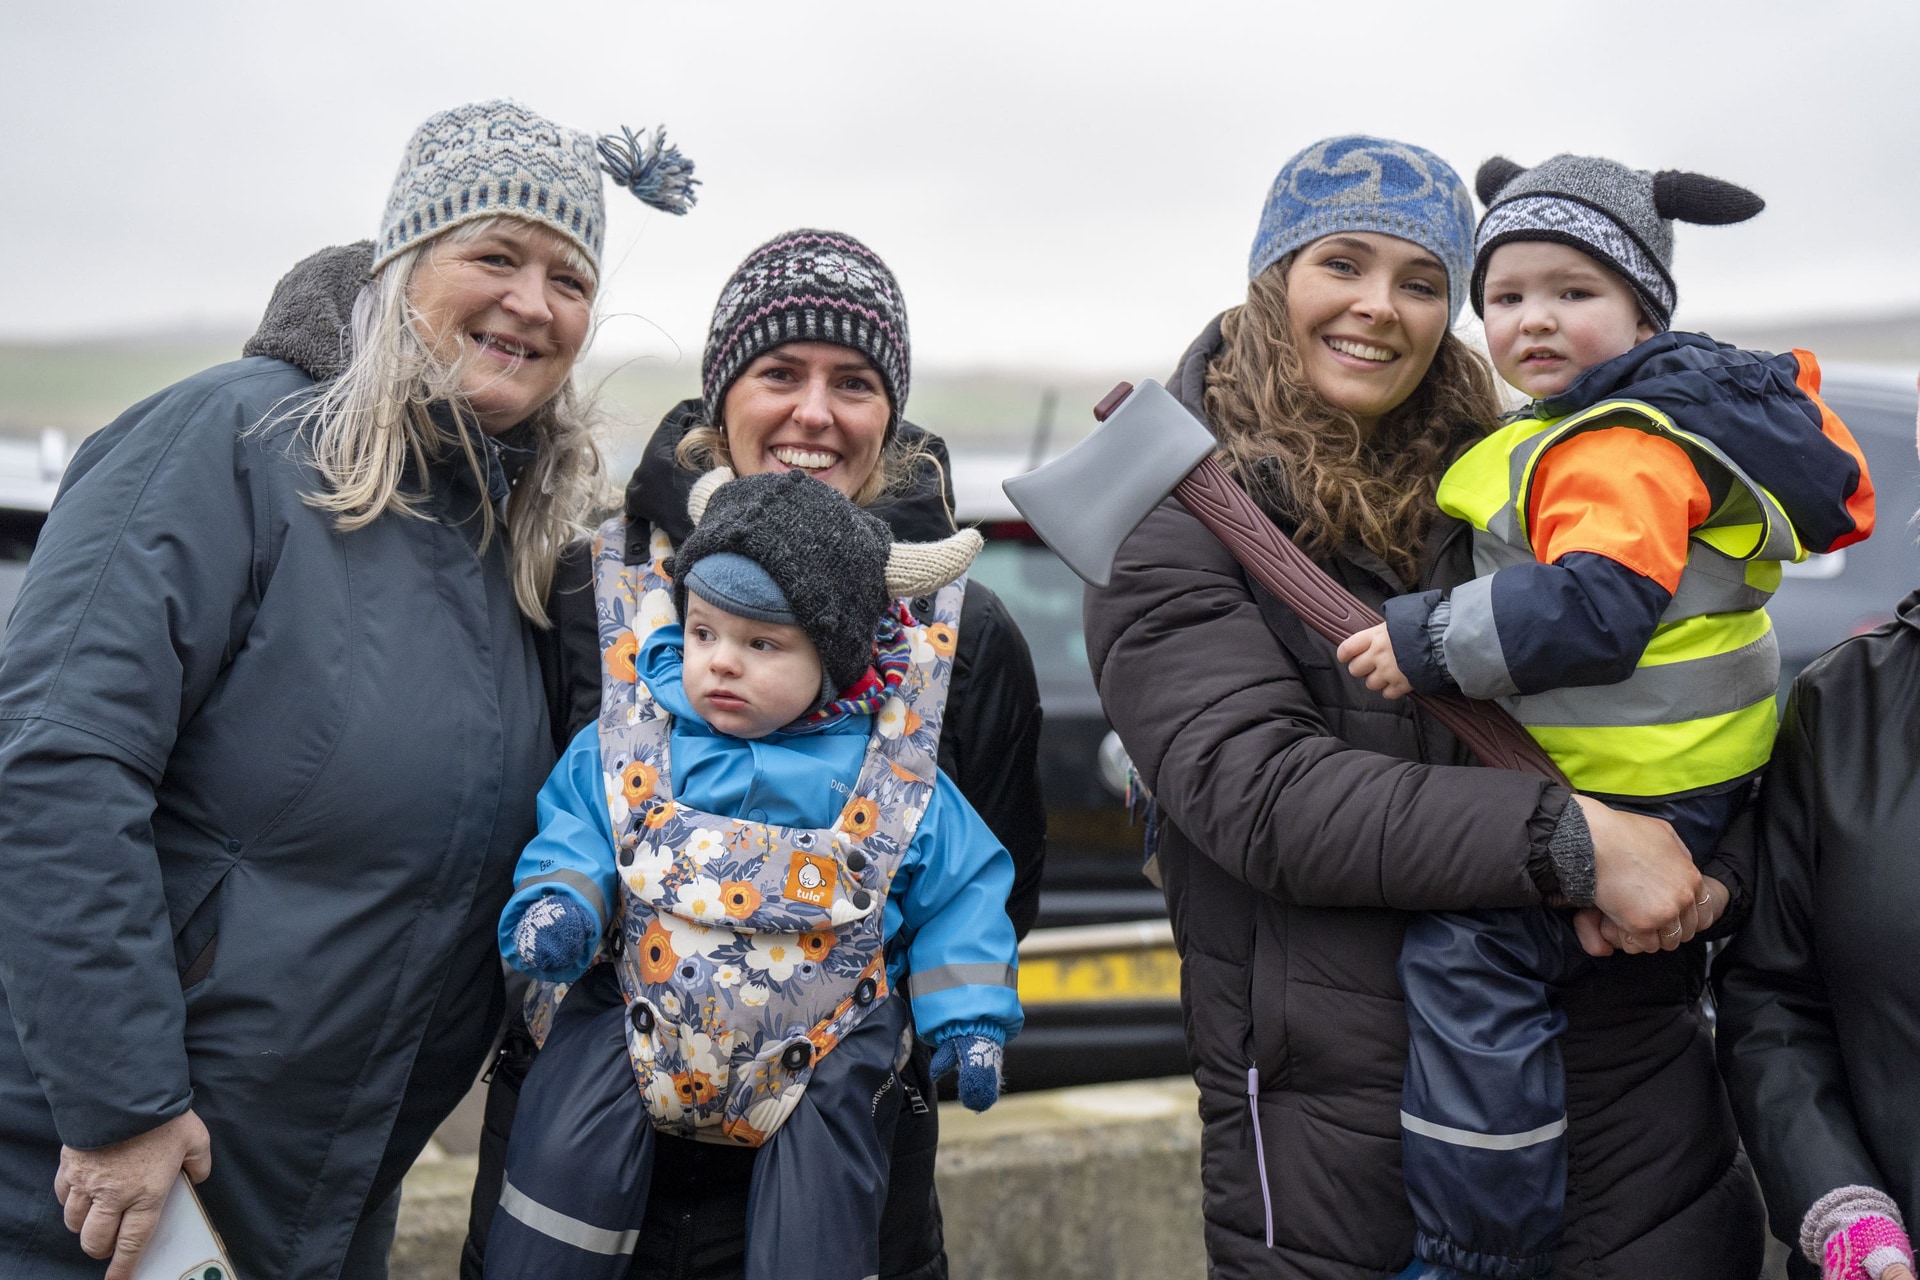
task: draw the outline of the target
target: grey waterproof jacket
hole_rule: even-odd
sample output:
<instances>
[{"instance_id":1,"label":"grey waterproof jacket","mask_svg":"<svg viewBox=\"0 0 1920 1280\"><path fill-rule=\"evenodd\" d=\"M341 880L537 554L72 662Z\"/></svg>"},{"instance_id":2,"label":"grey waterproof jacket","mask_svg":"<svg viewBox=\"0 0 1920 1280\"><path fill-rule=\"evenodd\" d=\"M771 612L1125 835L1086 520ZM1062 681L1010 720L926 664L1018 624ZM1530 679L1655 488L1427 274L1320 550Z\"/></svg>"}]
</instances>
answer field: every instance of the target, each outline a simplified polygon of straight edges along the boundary
<instances>
[{"instance_id":1,"label":"grey waterproof jacket","mask_svg":"<svg viewBox=\"0 0 1920 1280\"><path fill-rule=\"evenodd\" d=\"M1375 1280L1409 1263L1414 1229L1400 1170L1399 1107L1408 1033L1396 967L1407 910L1538 906L1552 875L1545 845L1569 792L1530 775L1473 767L1464 748L1408 701L1388 702L1345 673L1329 644L1250 580L1221 544L1175 502L1160 506L1122 546L1110 587L1086 593L1088 650L1105 709L1165 815L1159 857L1183 968L1183 1014L1201 1100L1205 1234L1213 1277ZM1567 1229L1554 1274L1586 1280L1750 1280L1761 1264L1760 1209L1696 1007L1702 979L1698 950L1620 959L1566 993L1570 1166ZM1434 525L1420 582L1402 584L1379 559L1352 547L1322 565L1376 610L1390 593L1452 586L1473 572L1465 526L1443 518ZM1221 343L1217 320L1185 356L1169 389L1200 413L1207 365Z\"/></svg>"},{"instance_id":2,"label":"grey waterproof jacket","mask_svg":"<svg viewBox=\"0 0 1920 1280\"><path fill-rule=\"evenodd\" d=\"M431 468L425 519L389 514L348 535L302 499L320 488L291 425L255 426L312 389L306 371L258 355L200 373L136 406L81 447L46 524L0 656L0 1276L98 1276L65 1227L51 1189L60 1143L91 1148L124 1140L192 1108L212 1131L213 1175L200 1191L243 1276L314 1280L335 1276L359 1218L390 1193L429 1135L472 1083L502 1006L493 935L518 851L534 831L533 797L555 757L531 628L515 608L501 539L477 554L479 486L461 464Z\"/></svg>"}]
</instances>

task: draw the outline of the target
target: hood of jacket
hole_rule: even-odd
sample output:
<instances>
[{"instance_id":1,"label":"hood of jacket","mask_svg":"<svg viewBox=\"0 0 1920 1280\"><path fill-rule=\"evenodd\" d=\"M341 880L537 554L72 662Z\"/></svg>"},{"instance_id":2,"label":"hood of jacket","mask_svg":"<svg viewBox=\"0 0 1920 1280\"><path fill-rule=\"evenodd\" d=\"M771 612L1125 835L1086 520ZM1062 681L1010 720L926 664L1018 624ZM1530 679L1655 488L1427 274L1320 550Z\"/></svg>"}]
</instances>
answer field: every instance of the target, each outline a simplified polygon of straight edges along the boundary
<instances>
[{"instance_id":1,"label":"hood of jacket","mask_svg":"<svg viewBox=\"0 0 1920 1280\"><path fill-rule=\"evenodd\" d=\"M1667 332L1648 339L1617 358L1590 369L1559 395L1536 403L1532 411L1539 418L1558 418L1609 400L1638 400L1666 414L1680 427L1715 444L1779 501L1810 551L1825 552L1859 534L1849 502L1865 477L1864 463L1849 439L1825 434L1823 406L1817 399L1818 369L1811 371L1812 392L1801 380L1810 375L1796 355L1743 351L1697 333Z\"/></svg>"},{"instance_id":2,"label":"hood of jacket","mask_svg":"<svg viewBox=\"0 0 1920 1280\"><path fill-rule=\"evenodd\" d=\"M258 328L242 348L245 356L267 356L296 366L317 382L326 382L343 372L352 356L351 323L354 300L369 281L375 245L370 240L328 247L300 261L277 283Z\"/></svg>"},{"instance_id":3,"label":"hood of jacket","mask_svg":"<svg viewBox=\"0 0 1920 1280\"><path fill-rule=\"evenodd\" d=\"M686 433L703 420L702 400L693 397L676 404L661 420L626 488L625 513L629 527L628 562L635 563L646 558L645 549L649 528L660 528L676 546L693 529L686 503L699 473L678 464L674 453ZM955 531L950 459L943 439L903 418L898 427L901 440L923 445L937 462L919 467L907 491L866 508L887 524L898 542L925 542L947 537Z\"/></svg>"}]
</instances>

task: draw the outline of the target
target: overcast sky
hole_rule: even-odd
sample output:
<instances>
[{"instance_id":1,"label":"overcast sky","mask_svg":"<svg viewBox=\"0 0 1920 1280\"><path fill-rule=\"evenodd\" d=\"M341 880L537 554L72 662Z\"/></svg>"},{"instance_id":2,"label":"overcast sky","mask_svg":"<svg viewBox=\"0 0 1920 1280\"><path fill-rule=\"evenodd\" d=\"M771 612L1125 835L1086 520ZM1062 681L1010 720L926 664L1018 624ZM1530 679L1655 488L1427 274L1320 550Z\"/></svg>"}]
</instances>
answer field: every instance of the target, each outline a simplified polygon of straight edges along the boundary
<instances>
[{"instance_id":1,"label":"overcast sky","mask_svg":"<svg viewBox=\"0 0 1920 1280\"><path fill-rule=\"evenodd\" d=\"M1529 165L1561 150L1609 155L1646 169L1695 169L1754 187L1770 207L1740 227L1677 230L1682 324L1920 307L1920 3L1616 0L1593 3L1125 3L762 3L758 0L260 3L6 0L0 18L0 339L250 324L282 270L314 247L372 235L407 135L427 113L468 100L509 95L565 124L595 132L664 122L704 179L695 211L673 219L611 190L601 351L696 360L713 300L730 269L760 240L798 224L852 231L888 260L901 280L922 365L1163 369L1211 314L1243 296L1247 247L1271 176L1292 152L1333 132L1378 132L1433 148L1466 176L1496 151Z\"/></svg>"}]
</instances>

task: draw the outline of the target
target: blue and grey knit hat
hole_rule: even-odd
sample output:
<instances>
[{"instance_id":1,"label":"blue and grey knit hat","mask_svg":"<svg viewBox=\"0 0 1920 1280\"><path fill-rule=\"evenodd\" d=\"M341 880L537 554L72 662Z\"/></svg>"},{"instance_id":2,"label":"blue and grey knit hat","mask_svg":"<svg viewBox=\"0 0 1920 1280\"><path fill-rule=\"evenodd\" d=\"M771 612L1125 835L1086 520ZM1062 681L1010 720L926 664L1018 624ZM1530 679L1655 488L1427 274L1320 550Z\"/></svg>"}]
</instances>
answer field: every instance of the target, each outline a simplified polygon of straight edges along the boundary
<instances>
[{"instance_id":1,"label":"blue and grey knit hat","mask_svg":"<svg viewBox=\"0 0 1920 1280\"><path fill-rule=\"evenodd\" d=\"M601 180L603 171L648 205L673 214L682 214L695 202L693 164L665 142L663 128L641 136L630 130L595 141L590 135L557 124L511 101L491 100L436 113L415 130L396 176L381 223L374 270L402 251L468 221L506 214L550 227L578 246L598 269L606 219Z\"/></svg>"},{"instance_id":2,"label":"blue and grey knit hat","mask_svg":"<svg viewBox=\"0 0 1920 1280\"><path fill-rule=\"evenodd\" d=\"M1484 278L1493 249L1512 241L1545 241L1565 244L1584 253L1624 278L1633 289L1648 323L1659 332L1669 328L1678 293L1671 274L1674 219L1704 225L1725 225L1750 219L1765 207L1759 196L1734 184L1700 174L1677 171L1637 171L1611 159L1560 154L1529 170L1498 155L1484 162L1476 174L1476 191L1489 209L1478 230L1471 282L1471 299L1477 314L1484 315Z\"/></svg>"},{"instance_id":3,"label":"blue and grey knit hat","mask_svg":"<svg viewBox=\"0 0 1920 1280\"><path fill-rule=\"evenodd\" d=\"M1472 256L1474 217L1471 195L1454 170L1432 152L1410 144L1359 135L1323 139L1291 158L1276 176L1266 201L1250 255L1249 280L1259 275L1282 257L1326 235L1346 231L1378 232L1407 240L1435 254L1447 269L1451 320L1457 318L1466 299Z\"/></svg>"}]
</instances>

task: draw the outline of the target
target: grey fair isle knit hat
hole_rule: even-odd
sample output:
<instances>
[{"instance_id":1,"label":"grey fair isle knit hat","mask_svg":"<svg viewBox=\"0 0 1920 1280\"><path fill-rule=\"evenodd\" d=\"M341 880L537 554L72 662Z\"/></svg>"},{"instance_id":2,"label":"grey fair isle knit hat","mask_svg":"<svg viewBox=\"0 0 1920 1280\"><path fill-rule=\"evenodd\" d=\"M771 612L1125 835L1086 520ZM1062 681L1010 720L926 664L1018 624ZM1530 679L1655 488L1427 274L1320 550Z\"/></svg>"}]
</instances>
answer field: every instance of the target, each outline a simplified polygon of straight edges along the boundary
<instances>
[{"instance_id":1,"label":"grey fair isle knit hat","mask_svg":"<svg viewBox=\"0 0 1920 1280\"><path fill-rule=\"evenodd\" d=\"M801 228L775 237L749 254L723 288L714 311L702 360L703 399L707 422L720 427L724 395L749 364L762 353L789 342L824 342L850 347L864 354L878 371L889 400L888 437L892 435L904 409L910 382L910 342L906 311L897 280L879 256L854 237L835 232Z\"/></svg>"},{"instance_id":2,"label":"grey fair isle knit hat","mask_svg":"<svg viewBox=\"0 0 1920 1280\"><path fill-rule=\"evenodd\" d=\"M1345 231L1376 232L1404 239L1432 252L1447 269L1451 321L1457 319L1463 305L1471 260L1474 217L1471 198L1457 173L1435 154L1411 144L1361 135L1324 138L1288 160L1272 183L1248 260L1250 281L1289 253L1327 235Z\"/></svg>"},{"instance_id":3,"label":"grey fair isle knit hat","mask_svg":"<svg viewBox=\"0 0 1920 1280\"><path fill-rule=\"evenodd\" d=\"M767 621L789 621L803 630L818 651L826 681L822 695L828 699L858 681L872 662L875 630L889 606L888 563L893 538L886 525L827 484L799 472L764 472L728 480L712 491L692 531L677 550L667 570L675 582L675 609L684 617L689 587L696 584L703 598L725 610ZM723 559L709 575L701 573L704 562L720 556L737 556L764 570L786 607L787 618L767 616L776 610L773 598L754 589L752 577Z\"/></svg>"},{"instance_id":4,"label":"grey fair isle knit hat","mask_svg":"<svg viewBox=\"0 0 1920 1280\"><path fill-rule=\"evenodd\" d=\"M1516 241L1545 241L1565 244L1585 253L1624 278L1633 289L1647 321L1659 332L1669 329L1678 294L1671 274L1674 220L1703 225L1727 225L1751 219L1766 206L1758 195L1737 185L1697 173L1637 171L1611 159L1560 154L1530 170L1497 155L1482 164L1476 176L1476 192L1488 207L1477 234L1470 294L1475 311L1484 317L1484 280L1490 256L1499 245Z\"/></svg>"},{"instance_id":5,"label":"grey fair isle knit hat","mask_svg":"<svg viewBox=\"0 0 1920 1280\"><path fill-rule=\"evenodd\" d=\"M663 127L647 136L623 128L621 136L595 140L586 133L561 126L512 101L490 100L435 113L414 132L396 176L381 223L373 271L404 250L466 222L505 214L552 228L581 249L597 271L604 236L605 210L601 180L603 171L648 205L668 213L683 214L696 200L692 163L665 142Z\"/></svg>"}]
</instances>

